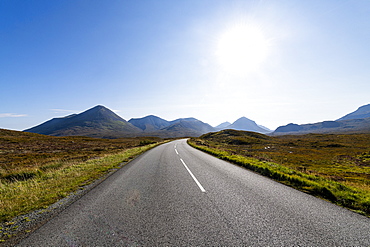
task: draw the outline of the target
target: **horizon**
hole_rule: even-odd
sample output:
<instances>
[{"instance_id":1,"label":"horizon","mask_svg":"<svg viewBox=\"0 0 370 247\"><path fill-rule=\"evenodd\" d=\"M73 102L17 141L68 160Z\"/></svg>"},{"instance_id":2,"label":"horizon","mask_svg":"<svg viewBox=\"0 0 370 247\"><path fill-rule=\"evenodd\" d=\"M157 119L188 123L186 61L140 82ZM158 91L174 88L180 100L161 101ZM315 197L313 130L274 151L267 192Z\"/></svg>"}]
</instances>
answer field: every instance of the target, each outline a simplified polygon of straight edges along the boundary
<instances>
[{"instance_id":1,"label":"horizon","mask_svg":"<svg viewBox=\"0 0 370 247\"><path fill-rule=\"evenodd\" d=\"M268 130L273 132L279 127L285 126L289 124L297 124L295 123L288 123L284 125L279 126L275 129L271 129L254 121L253 119L250 119L245 116L242 116L238 118L233 121L225 121L215 125L210 124L200 119L189 116L190 117L184 117L168 120L170 119L163 118L160 116L154 115L152 114L136 118L132 118L126 119L121 116L120 116L119 111L113 110L106 106L102 105L97 105L83 111L70 114L64 116L54 117L57 118L64 118L68 116L80 114L97 107L102 107L107 109L111 111L126 121L128 122L131 120L142 119L146 117L151 117L149 116L157 117L164 120L169 122L181 119L186 119L193 118L202 122L208 124L212 127L215 128L220 125L225 123L229 123L231 125L235 123L237 121L243 118L245 118L254 122L260 127L267 128ZM53 119L55 118L52 118L52 119L48 119L34 126L32 126L26 129L20 131L24 131L31 128L36 127L49 121ZM354 112L350 112L342 116L343 117ZM370 103L366 105L360 106L359 108L361 107L370 105ZM337 119L333 120L324 120L327 121L336 121ZM313 123L303 123L306 124L315 124Z\"/></svg>"},{"instance_id":2,"label":"horizon","mask_svg":"<svg viewBox=\"0 0 370 247\"><path fill-rule=\"evenodd\" d=\"M52 1L38 0L26 2L14 0L0 1L0 68L0 81L2 88L0 115L0 129L24 130L54 118L82 112L96 105L104 105L126 120L153 115L166 119L193 117L214 127L226 121L232 123L243 116L272 130L289 123L306 124L338 119L369 103L370 51L367 46L370 42L370 1L319 1L299 2L291 0L268 1L248 0L158 1L112 1L108 2L92 1Z\"/></svg>"},{"instance_id":3,"label":"horizon","mask_svg":"<svg viewBox=\"0 0 370 247\"><path fill-rule=\"evenodd\" d=\"M122 118L127 122L132 119L140 119L151 116L158 117L167 121L174 121L180 119L194 118L194 117L190 116L177 118L175 119L167 119L160 116L151 114L139 117L125 119L119 114L121 110L114 110L104 105L96 105L94 106L89 108L81 111L72 113L73 112L68 111L66 112L70 112L70 114L57 116L53 117L54 118L47 119L33 126L31 126L21 130L19 129L5 128L11 130L23 131L27 129L35 127L46 122L55 118L63 118L72 115L77 115L98 106L102 106L110 110ZM233 124L233 123L242 118L246 118L253 121L258 125L267 128L272 131L276 130L279 127L284 126L290 124L298 124L296 123L287 123L283 125L277 126L276 128L272 129L268 128L268 127L253 120L245 116L241 116L232 121L226 120L217 124L213 125L201 119L195 118L195 119L199 120L210 125L215 128L216 127L222 124L227 123ZM322 121L336 121L340 118L355 111L359 108L365 106L370 105L370 103L358 107L354 110L345 114L340 117L336 119L327 119ZM305 123L299 123L302 124L309 124L318 123L316 122L309 122ZM0 113L0 117L1 119L1 115ZM53 109L56 110L58 109Z\"/></svg>"},{"instance_id":4,"label":"horizon","mask_svg":"<svg viewBox=\"0 0 370 247\"><path fill-rule=\"evenodd\" d=\"M187 119L192 118L194 117L188 116L190 117L183 117L175 119L169 120L156 115L147 115L142 117L126 119L120 116L119 111L117 111L113 110L106 106L102 105L97 105L95 106L94 106L81 112L69 114L64 116L54 117L57 118L63 118L72 115L77 115L83 113L88 110L90 110L97 107L102 107L106 108L110 110L123 119L128 122L129 121L135 119L141 119L147 117L154 116L152 117L157 117L170 122L173 121L181 119ZM196 118L194 119L199 120L210 125L214 128L221 124L228 122L231 124L242 118L246 118L250 120L252 120L244 116L243 116L230 122L229 121L225 121L214 126L206 122L202 121L202 119L198 119ZM35 127L53 119L48 119L43 122L31 127L27 128L27 129ZM257 124L259 125L258 122ZM22 131L24 131L23 129Z\"/></svg>"}]
</instances>

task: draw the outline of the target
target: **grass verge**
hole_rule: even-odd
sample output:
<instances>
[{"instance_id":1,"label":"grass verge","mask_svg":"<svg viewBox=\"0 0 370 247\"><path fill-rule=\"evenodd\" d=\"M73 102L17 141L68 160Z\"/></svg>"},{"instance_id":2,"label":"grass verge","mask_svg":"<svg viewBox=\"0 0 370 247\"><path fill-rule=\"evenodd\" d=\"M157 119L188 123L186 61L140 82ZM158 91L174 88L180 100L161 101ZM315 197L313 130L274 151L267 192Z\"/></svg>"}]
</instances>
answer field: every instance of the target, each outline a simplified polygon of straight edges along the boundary
<instances>
[{"instance_id":1,"label":"grass verge","mask_svg":"<svg viewBox=\"0 0 370 247\"><path fill-rule=\"evenodd\" d=\"M193 140L188 140L189 145L223 160L225 160L251 170L255 172L273 179L294 188L332 202L338 205L345 207L354 211L370 217L370 196L368 191L346 185L320 176L307 174L281 165L273 162L262 161L255 158L247 157L212 147L200 145Z\"/></svg>"},{"instance_id":2,"label":"grass verge","mask_svg":"<svg viewBox=\"0 0 370 247\"><path fill-rule=\"evenodd\" d=\"M82 162L60 160L36 170L34 170L29 174L26 172L10 178L0 179L0 222L7 221L15 217L41 208L45 208L68 195L72 192L77 190L82 186L89 184L111 170L119 167L122 162L127 162L138 155L160 144L160 143L153 144L132 148L113 154L108 154L102 157L92 159Z\"/></svg>"}]
</instances>

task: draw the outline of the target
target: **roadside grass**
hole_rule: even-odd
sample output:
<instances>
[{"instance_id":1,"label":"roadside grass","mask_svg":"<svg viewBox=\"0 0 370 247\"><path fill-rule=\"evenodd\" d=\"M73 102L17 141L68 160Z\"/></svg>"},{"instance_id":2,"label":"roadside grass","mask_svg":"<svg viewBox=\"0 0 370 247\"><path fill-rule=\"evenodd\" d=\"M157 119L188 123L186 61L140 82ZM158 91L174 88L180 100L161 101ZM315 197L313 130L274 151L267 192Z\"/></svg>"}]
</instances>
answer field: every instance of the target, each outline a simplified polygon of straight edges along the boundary
<instances>
[{"instance_id":1,"label":"roadside grass","mask_svg":"<svg viewBox=\"0 0 370 247\"><path fill-rule=\"evenodd\" d=\"M157 145L158 144L152 144L144 146L129 149L116 154L111 154L100 158L94 159L79 163L77 162L58 162L57 166L49 165L49 168L43 171L40 169L32 177L27 179L23 178L19 180L0 180L0 218L1 222L9 220L14 217L38 209L46 207L65 197L70 193L77 190L82 186L89 184L111 170L119 167L122 162L126 162L138 155Z\"/></svg>"},{"instance_id":2,"label":"roadside grass","mask_svg":"<svg viewBox=\"0 0 370 247\"><path fill-rule=\"evenodd\" d=\"M120 167L122 163L127 161L163 142L161 138L130 138L109 140L105 139L78 137L53 137L15 131L0 130L0 223L8 221L17 216L25 214L37 209L45 208L82 187L91 183L113 169Z\"/></svg>"},{"instance_id":3,"label":"roadside grass","mask_svg":"<svg viewBox=\"0 0 370 247\"><path fill-rule=\"evenodd\" d=\"M245 132L228 132L223 132L207 134L198 138L192 138L187 141L192 146L219 158L241 166L297 189L332 202L338 205L345 207L362 214L370 216L370 193L369 180L368 151L365 152L361 147L370 148L366 143L368 136L349 136L348 138L352 140L357 139L357 146L350 143L344 145L346 136L342 136L334 137L329 135L324 138L330 138L330 146L337 148L342 146L350 147L351 151L349 154L344 147L341 151L330 153L331 149L327 150L321 147L321 152L316 153L315 151L307 147L308 143L316 142L316 148L323 136L298 136L283 137L253 136L257 133ZM306 151L301 150L296 146L293 153L290 147L298 138L302 148ZM354 167L354 163L353 157L357 157L357 167ZM284 155L288 157L289 161L281 159ZM354 153L352 151L357 147L358 151ZM298 162L294 167L294 161ZM326 151L328 152L323 160ZM339 139L341 144L337 144ZM302 167L302 162L306 165ZM359 163L360 158L363 162Z\"/></svg>"},{"instance_id":4,"label":"roadside grass","mask_svg":"<svg viewBox=\"0 0 370 247\"><path fill-rule=\"evenodd\" d=\"M134 147L141 146L161 141L161 138L149 137L132 138L110 139L104 139L84 137L55 137L23 132L6 130L0 129L0 179L15 180L27 179L36 175L37 170L47 170L65 163L72 162L82 162L101 157L107 154L114 154L123 150Z\"/></svg>"}]
</instances>

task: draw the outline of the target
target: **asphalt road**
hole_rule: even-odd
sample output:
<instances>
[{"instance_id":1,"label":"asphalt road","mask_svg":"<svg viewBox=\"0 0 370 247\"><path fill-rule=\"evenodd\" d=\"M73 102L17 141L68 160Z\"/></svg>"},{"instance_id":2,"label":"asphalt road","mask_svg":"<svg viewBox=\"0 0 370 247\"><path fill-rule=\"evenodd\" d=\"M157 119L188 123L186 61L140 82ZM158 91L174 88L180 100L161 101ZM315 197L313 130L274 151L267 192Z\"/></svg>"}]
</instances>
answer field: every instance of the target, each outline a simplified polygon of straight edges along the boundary
<instances>
[{"instance_id":1,"label":"asphalt road","mask_svg":"<svg viewBox=\"0 0 370 247\"><path fill-rule=\"evenodd\" d=\"M222 246L285 246L289 245L300 246L370 246L370 219L270 180L254 173L203 153L188 146L185 140L178 140L160 146L145 153L121 169L21 242L18 246Z\"/></svg>"}]
</instances>

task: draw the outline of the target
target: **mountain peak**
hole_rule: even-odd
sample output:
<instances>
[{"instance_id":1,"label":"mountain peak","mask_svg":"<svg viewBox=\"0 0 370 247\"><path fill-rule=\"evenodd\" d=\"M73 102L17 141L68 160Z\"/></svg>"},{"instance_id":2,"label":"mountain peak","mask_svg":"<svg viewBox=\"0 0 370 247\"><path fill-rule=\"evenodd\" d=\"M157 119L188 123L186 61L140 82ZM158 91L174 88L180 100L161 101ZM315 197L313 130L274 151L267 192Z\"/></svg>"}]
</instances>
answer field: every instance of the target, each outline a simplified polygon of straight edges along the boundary
<instances>
[{"instance_id":1,"label":"mountain peak","mask_svg":"<svg viewBox=\"0 0 370 247\"><path fill-rule=\"evenodd\" d=\"M217 129L224 129L231 125L231 123L227 121L225 122L224 122L220 124L215 127Z\"/></svg>"},{"instance_id":2,"label":"mountain peak","mask_svg":"<svg viewBox=\"0 0 370 247\"><path fill-rule=\"evenodd\" d=\"M235 121L234 124L238 122L250 122L255 123L255 121L249 119L244 116L240 118Z\"/></svg>"},{"instance_id":3,"label":"mountain peak","mask_svg":"<svg viewBox=\"0 0 370 247\"><path fill-rule=\"evenodd\" d=\"M243 116L235 121L234 123L226 127L226 128L230 129L239 130L256 132L261 133L266 133L270 132L270 131L257 125L255 121L249 119Z\"/></svg>"},{"instance_id":4,"label":"mountain peak","mask_svg":"<svg viewBox=\"0 0 370 247\"><path fill-rule=\"evenodd\" d=\"M97 106L90 108L92 109L96 109L94 108L99 109L109 109L102 105L97 105Z\"/></svg>"},{"instance_id":5,"label":"mountain peak","mask_svg":"<svg viewBox=\"0 0 370 247\"><path fill-rule=\"evenodd\" d=\"M197 119L192 117L188 118L182 118L171 121L169 126L162 129L162 131L168 131L174 133L176 137L185 136L199 136L206 133L211 132L216 130L212 127L212 126ZM181 135L177 134L176 132L181 133L183 134Z\"/></svg>"},{"instance_id":6,"label":"mountain peak","mask_svg":"<svg viewBox=\"0 0 370 247\"><path fill-rule=\"evenodd\" d=\"M54 118L30 129L24 130L27 132L58 136L73 136L77 135L95 137L116 137L131 136L141 131L141 130L126 121L109 109L101 105L99 105L78 114L73 114L63 118Z\"/></svg>"},{"instance_id":7,"label":"mountain peak","mask_svg":"<svg viewBox=\"0 0 370 247\"><path fill-rule=\"evenodd\" d=\"M81 121L90 121L95 120L100 121L104 120L117 121L126 121L109 109L104 106L100 105L98 105L85 111L77 115L74 117Z\"/></svg>"},{"instance_id":8,"label":"mountain peak","mask_svg":"<svg viewBox=\"0 0 370 247\"><path fill-rule=\"evenodd\" d=\"M91 108L85 111L85 112L88 111L101 111L103 110L112 111L106 107L102 105L98 105L96 106Z\"/></svg>"},{"instance_id":9,"label":"mountain peak","mask_svg":"<svg viewBox=\"0 0 370 247\"><path fill-rule=\"evenodd\" d=\"M159 117L152 115L148 115L148 116L141 118L133 118L128 121L128 122L141 129L147 132L152 131L156 131L170 125L170 122L167 121Z\"/></svg>"}]
</instances>

